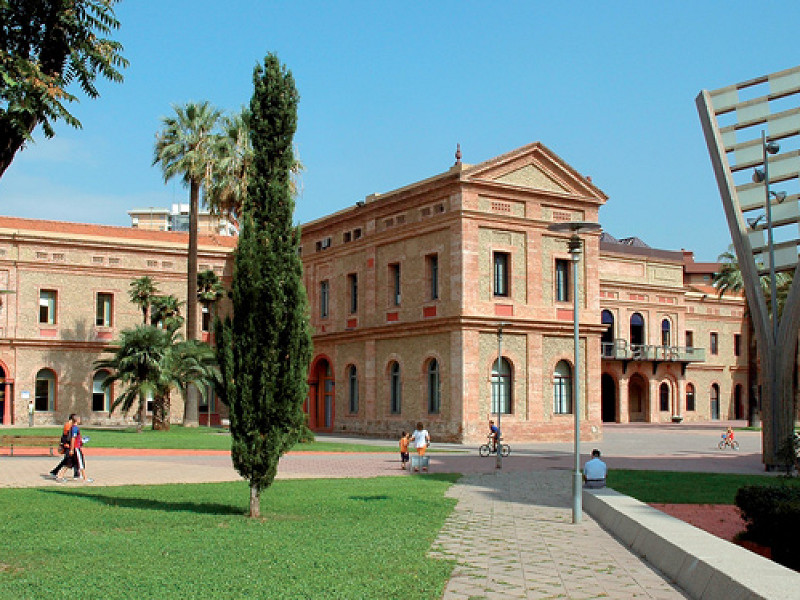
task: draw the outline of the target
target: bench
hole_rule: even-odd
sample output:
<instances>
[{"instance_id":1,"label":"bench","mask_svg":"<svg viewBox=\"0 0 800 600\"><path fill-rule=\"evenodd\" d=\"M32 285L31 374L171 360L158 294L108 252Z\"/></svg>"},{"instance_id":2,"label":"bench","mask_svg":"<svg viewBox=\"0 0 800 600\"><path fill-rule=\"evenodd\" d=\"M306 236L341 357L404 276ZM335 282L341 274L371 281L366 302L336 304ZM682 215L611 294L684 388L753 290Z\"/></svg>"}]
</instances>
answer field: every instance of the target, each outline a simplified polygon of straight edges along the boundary
<instances>
[{"instance_id":1,"label":"bench","mask_svg":"<svg viewBox=\"0 0 800 600\"><path fill-rule=\"evenodd\" d=\"M0 438L0 447L10 447L10 456L14 456L14 445L24 447L49 447L51 456L54 456L54 449L58 447L60 443L60 438L51 436L31 436L9 435L2 435Z\"/></svg>"}]
</instances>

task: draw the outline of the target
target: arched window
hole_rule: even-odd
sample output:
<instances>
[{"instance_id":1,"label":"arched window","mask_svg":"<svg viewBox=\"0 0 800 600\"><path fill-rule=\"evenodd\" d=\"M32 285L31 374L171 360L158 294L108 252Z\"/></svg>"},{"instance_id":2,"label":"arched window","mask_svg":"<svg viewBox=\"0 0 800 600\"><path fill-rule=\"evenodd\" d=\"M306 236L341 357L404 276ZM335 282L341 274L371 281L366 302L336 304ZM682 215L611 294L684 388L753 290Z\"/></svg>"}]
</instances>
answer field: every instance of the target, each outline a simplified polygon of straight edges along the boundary
<instances>
[{"instance_id":1,"label":"arched window","mask_svg":"<svg viewBox=\"0 0 800 600\"><path fill-rule=\"evenodd\" d=\"M354 365L349 365L347 372L348 389L349 411L352 414L358 413L359 405L359 390L358 385L357 370Z\"/></svg>"},{"instance_id":2,"label":"arched window","mask_svg":"<svg viewBox=\"0 0 800 600\"><path fill-rule=\"evenodd\" d=\"M645 344L644 319L640 313L634 313L630 319L630 342L631 346L639 346Z\"/></svg>"},{"instance_id":3,"label":"arched window","mask_svg":"<svg viewBox=\"0 0 800 600\"><path fill-rule=\"evenodd\" d=\"M603 310L601 314L601 322L606 328L601 337L601 346L602 356L609 357L613 356L614 334L614 316L612 312L608 310Z\"/></svg>"},{"instance_id":4,"label":"arched window","mask_svg":"<svg viewBox=\"0 0 800 600\"><path fill-rule=\"evenodd\" d=\"M695 386L691 383L687 383L686 388L686 411L695 411Z\"/></svg>"},{"instance_id":5,"label":"arched window","mask_svg":"<svg viewBox=\"0 0 800 600\"><path fill-rule=\"evenodd\" d=\"M570 364L566 361L562 360L557 363L554 373L554 414L572 414L572 373Z\"/></svg>"},{"instance_id":6,"label":"arched window","mask_svg":"<svg viewBox=\"0 0 800 600\"><path fill-rule=\"evenodd\" d=\"M35 387L35 410L39 412L55 411L55 375L53 371L49 369L42 369L36 374Z\"/></svg>"},{"instance_id":7,"label":"arched window","mask_svg":"<svg viewBox=\"0 0 800 600\"><path fill-rule=\"evenodd\" d=\"M669 386L666 382L662 382L660 386L659 392L660 402L660 411L665 412L670 410L669 406L669 402L670 392Z\"/></svg>"},{"instance_id":8,"label":"arched window","mask_svg":"<svg viewBox=\"0 0 800 600\"><path fill-rule=\"evenodd\" d=\"M492 368L492 400L491 413L511 414L512 392L513 383L510 364L507 359L502 358L498 367L498 362L496 359Z\"/></svg>"},{"instance_id":9,"label":"arched window","mask_svg":"<svg viewBox=\"0 0 800 600\"><path fill-rule=\"evenodd\" d=\"M720 397L720 389L718 384L714 383L711 387L710 394L710 404L711 420L719 420L720 416L720 407L719 403Z\"/></svg>"},{"instance_id":10,"label":"arched window","mask_svg":"<svg viewBox=\"0 0 800 600\"><path fill-rule=\"evenodd\" d=\"M397 362L393 362L390 367L390 412L393 414L399 414L401 411L401 376L400 367Z\"/></svg>"},{"instance_id":11,"label":"arched window","mask_svg":"<svg viewBox=\"0 0 800 600\"><path fill-rule=\"evenodd\" d=\"M427 373L427 386L428 412L431 414L438 414L440 411L441 398L440 387L440 376L438 362L436 359L431 359L428 364Z\"/></svg>"},{"instance_id":12,"label":"arched window","mask_svg":"<svg viewBox=\"0 0 800 600\"><path fill-rule=\"evenodd\" d=\"M111 386L104 389L103 384L109 376L109 371L102 370L95 373L92 382L92 411L97 412L109 412L111 404Z\"/></svg>"},{"instance_id":13,"label":"arched window","mask_svg":"<svg viewBox=\"0 0 800 600\"><path fill-rule=\"evenodd\" d=\"M671 322L667 319L662 319L661 330L662 346L671 346Z\"/></svg>"}]
</instances>

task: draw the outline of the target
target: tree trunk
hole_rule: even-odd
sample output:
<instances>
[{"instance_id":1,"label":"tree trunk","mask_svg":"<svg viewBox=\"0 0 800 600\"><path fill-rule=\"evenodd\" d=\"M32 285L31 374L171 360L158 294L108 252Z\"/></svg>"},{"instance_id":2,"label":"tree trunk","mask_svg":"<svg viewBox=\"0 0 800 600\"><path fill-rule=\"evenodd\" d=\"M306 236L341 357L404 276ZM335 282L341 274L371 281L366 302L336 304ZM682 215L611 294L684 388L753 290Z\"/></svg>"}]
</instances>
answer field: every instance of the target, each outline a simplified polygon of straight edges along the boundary
<instances>
[{"instance_id":1,"label":"tree trunk","mask_svg":"<svg viewBox=\"0 0 800 600\"><path fill-rule=\"evenodd\" d=\"M198 223L200 181L193 180L190 185L190 210L188 259L186 312L187 316L186 323L186 340L194 340L197 336L197 297ZM195 386L189 385L187 389L184 411L183 426L188 427L198 427L199 423L198 410L198 394Z\"/></svg>"},{"instance_id":2,"label":"tree trunk","mask_svg":"<svg viewBox=\"0 0 800 600\"><path fill-rule=\"evenodd\" d=\"M138 414L137 425L137 433L141 433L143 428L146 412L146 398L142 395L140 395L139 400Z\"/></svg>"},{"instance_id":3,"label":"tree trunk","mask_svg":"<svg viewBox=\"0 0 800 600\"><path fill-rule=\"evenodd\" d=\"M260 518L260 491L256 485L251 484L250 489L250 500L249 517L254 518Z\"/></svg>"}]
</instances>

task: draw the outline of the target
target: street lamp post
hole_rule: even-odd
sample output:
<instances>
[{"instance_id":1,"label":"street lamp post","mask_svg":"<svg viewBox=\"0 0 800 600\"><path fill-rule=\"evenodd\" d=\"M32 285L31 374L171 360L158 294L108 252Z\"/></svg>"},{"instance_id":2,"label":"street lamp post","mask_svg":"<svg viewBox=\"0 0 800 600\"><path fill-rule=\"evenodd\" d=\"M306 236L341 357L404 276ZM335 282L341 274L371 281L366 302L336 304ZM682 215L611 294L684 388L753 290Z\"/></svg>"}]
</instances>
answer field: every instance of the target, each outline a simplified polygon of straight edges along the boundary
<instances>
[{"instance_id":1,"label":"street lamp post","mask_svg":"<svg viewBox=\"0 0 800 600\"><path fill-rule=\"evenodd\" d=\"M579 298L578 289L579 271L578 267L581 251L581 240L579 233L598 230L601 225L591 222L565 222L550 224L549 230L559 232L571 232L572 234L568 242L568 247L573 265L573 280L572 284L573 306L573 325L574 359L573 394L572 408L574 413L574 466L572 490L573 494L572 522L576 524L581 522L582 514L582 480L580 468L580 381L581 377L580 366L579 339Z\"/></svg>"},{"instance_id":2,"label":"street lamp post","mask_svg":"<svg viewBox=\"0 0 800 600\"><path fill-rule=\"evenodd\" d=\"M502 400L502 339L503 329L507 324L501 321L498 325L498 348L497 371L497 385L496 389L497 411L497 426L498 432L502 433L501 426ZM500 434L495 444L496 454L496 469L502 469L502 446L500 442Z\"/></svg>"},{"instance_id":3,"label":"street lamp post","mask_svg":"<svg viewBox=\"0 0 800 600\"><path fill-rule=\"evenodd\" d=\"M768 155L778 153L781 147L775 142L767 142L766 133L763 129L761 134L763 165L763 170L755 169L753 175L754 183L765 183L765 210L769 264L770 306L773 342L772 347L772 366L773 371L770 389L771 416L773 439L773 454L777 453L779 447L778 414L778 392L776 378L774 372L778 367L779 355L778 339L779 323L777 304L777 291L774 242L773 231L771 198ZM781 194L785 197L785 193Z\"/></svg>"}]
</instances>

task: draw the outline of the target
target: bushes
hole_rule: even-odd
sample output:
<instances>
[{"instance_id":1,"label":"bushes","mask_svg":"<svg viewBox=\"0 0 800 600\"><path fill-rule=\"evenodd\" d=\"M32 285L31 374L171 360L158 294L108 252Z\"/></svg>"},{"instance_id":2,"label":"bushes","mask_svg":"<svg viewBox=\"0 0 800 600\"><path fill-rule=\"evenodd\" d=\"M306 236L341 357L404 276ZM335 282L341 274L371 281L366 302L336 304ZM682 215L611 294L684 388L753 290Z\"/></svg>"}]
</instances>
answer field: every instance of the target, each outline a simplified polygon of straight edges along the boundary
<instances>
[{"instance_id":1,"label":"bushes","mask_svg":"<svg viewBox=\"0 0 800 600\"><path fill-rule=\"evenodd\" d=\"M740 509L746 524L746 530L742 537L771 548L773 560L793 569L800 569L800 553L797 548L800 543L800 486L783 484L785 485L747 486L742 488L737 492L735 503Z\"/></svg>"}]
</instances>

